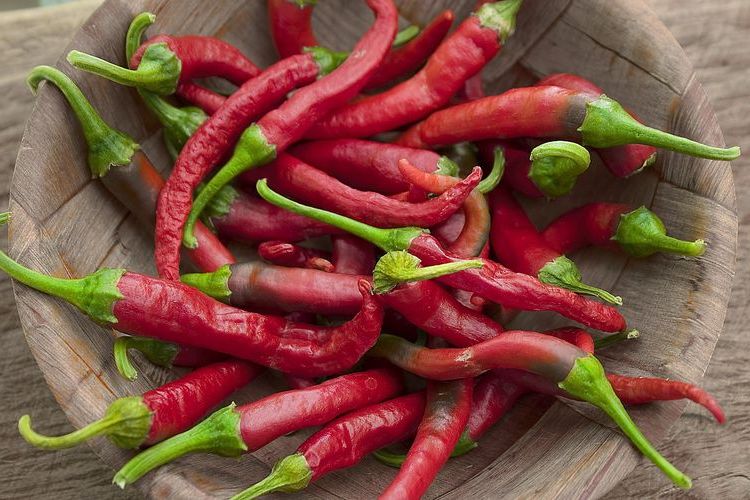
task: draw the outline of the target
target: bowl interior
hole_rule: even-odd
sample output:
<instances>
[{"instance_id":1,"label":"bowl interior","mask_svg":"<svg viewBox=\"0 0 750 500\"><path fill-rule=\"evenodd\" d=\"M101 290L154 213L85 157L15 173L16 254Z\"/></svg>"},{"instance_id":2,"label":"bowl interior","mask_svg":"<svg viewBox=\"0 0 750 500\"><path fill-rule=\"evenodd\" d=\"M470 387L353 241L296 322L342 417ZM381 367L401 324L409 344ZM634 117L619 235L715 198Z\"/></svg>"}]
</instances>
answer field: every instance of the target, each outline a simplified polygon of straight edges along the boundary
<instances>
[{"instance_id":1,"label":"bowl interior","mask_svg":"<svg viewBox=\"0 0 750 500\"><path fill-rule=\"evenodd\" d=\"M640 261L592 250L574 255L588 281L623 296L625 317L643 333L638 342L608 349L601 355L608 369L628 375L655 375L698 382L705 370L722 327L733 275L737 227L732 176L728 165L661 152L655 168L626 180L613 179L596 160L570 197L552 203L527 202L535 220L541 224L573 206L593 200L619 201L652 207L675 236L688 239L703 238L711 245L701 260L659 255ZM652 12L639 1L573 0L525 0L515 35L483 74L490 93L533 82L542 75L564 71L588 77L641 116L645 123L712 144L724 143L717 122L682 50ZM81 276L101 266L121 267L152 274L152 238L87 172L84 146L78 126L57 91L43 87L22 142L11 190L11 254L27 265L60 276ZM428 496L538 496L601 495L629 472L639 456L597 413L583 406L530 395L485 437L477 451L449 462L431 488ZM132 384L118 377L111 355L113 335L58 301L19 286L15 288L22 324L32 350L56 398L76 427L97 418L114 398L143 392L173 377L174 373L153 367L138 357L140 378ZM124 34L133 15L146 9L157 14L157 23L150 32L215 34L237 45L262 67L276 61L266 22L265 2L136 0L108 0L81 29L69 46L121 63ZM277 459L292 452L309 432L299 432L237 461L202 455L184 458L145 477L138 485L152 495L225 496L262 478ZM110 123L137 138L154 162L165 171L170 165L155 122L139 102L136 92L72 69L62 59L58 66L73 77ZM315 30L324 45L343 50L350 48L373 19L362 1L326 0L315 9ZM368 458L354 468L327 476L307 490L317 496L374 497L396 473ZM684 403L667 403L634 409L632 413L649 437L658 441L683 410ZM398 2L404 21L422 24L448 5L462 20L475 2L467 0L423 2L408 0ZM273 375L267 375L233 398L242 403L283 386ZM98 438L91 445L112 467L118 467L131 455ZM526 314L513 324L525 328L548 328L566 323L550 314Z\"/></svg>"}]
</instances>

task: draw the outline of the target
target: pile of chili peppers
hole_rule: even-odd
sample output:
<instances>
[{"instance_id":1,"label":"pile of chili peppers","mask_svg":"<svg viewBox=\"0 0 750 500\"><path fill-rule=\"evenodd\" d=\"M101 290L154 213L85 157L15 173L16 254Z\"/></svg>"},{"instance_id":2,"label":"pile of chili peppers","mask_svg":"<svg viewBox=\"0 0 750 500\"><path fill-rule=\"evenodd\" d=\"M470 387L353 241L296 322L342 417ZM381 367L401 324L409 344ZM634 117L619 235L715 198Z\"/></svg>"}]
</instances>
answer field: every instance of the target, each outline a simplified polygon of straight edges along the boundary
<instances>
[{"instance_id":1,"label":"pile of chili peppers","mask_svg":"<svg viewBox=\"0 0 750 500\"><path fill-rule=\"evenodd\" d=\"M470 452L525 394L540 393L587 402L601 409L636 447L679 487L689 488L692 480L661 456L630 418L624 406L687 398L705 407L721 424L725 417L718 403L702 389L681 381L607 373L594 353L622 340L624 350L639 334L618 309L623 299L585 280L574 261L576 251L592 245L643 259L660 252L698 258L706 249L704 240L684 241L668 235L664 223L648 208L600 201L580 205L541 229L526 212L527 199L565 197L591 165L590 146L617 178L635 174L655 163L660 148L716 160L734 160L740 152L702 144L645 126L592 82L571 74L549 75L536 85L484 96L479 74L513 34L522 0L484 1L450 33L455 14L444 10L424 27L411 26L397 34L398 12L391 0L366 0L376 19L348 54L319 47L312 24L315 0L268 0L270 31L281 60L263 70L231 44L211 36L158 34L142 39L156 17L146 12L135 17L124 41L127 68L74 50L67 59L73 66L134 88L163 126L165 145L176 161L165 179L133 138L107 124L70 77L52 66L34 68L27 81L35 92L43 80L59 90L77 118L87 145L90 173L154 235L157 278L121 269L102 269L79 279L43 275L0 253L0 269L27 286L69 302L97 322L123 333L114 343L115 366L130 381L138 371L128 352L138 350L149 363L185 368L181 377L147 393L115 400L102 418L66 436L48 437L33 430L28 414L19 420L19 432L32 445L49 449L67 448L102 434L121 447L142 449L114 477L122 488L158 467L193 452L239 457L301 428L320 427L290 455L280 459L269 475L233 498L253 498L275 491L298 491L327 473L355 465L369 453L399 470L381 498L420 499L448 459ZM282 372L287 389L258 400L227 404L227 398L266 369ZM512 329L514 315L551 310L579 325L543 332ZM198 78L221 78L237 87L229 96L218 94ZM239 261L231 249L255 247L257 257ZM470 152L468 170L450 158ZM386 131L396 140L391 143L372 138ZM403 455L388 447L407 446ZM182 254L188 263L180 275Z\"/></svg>"}]
</instances>

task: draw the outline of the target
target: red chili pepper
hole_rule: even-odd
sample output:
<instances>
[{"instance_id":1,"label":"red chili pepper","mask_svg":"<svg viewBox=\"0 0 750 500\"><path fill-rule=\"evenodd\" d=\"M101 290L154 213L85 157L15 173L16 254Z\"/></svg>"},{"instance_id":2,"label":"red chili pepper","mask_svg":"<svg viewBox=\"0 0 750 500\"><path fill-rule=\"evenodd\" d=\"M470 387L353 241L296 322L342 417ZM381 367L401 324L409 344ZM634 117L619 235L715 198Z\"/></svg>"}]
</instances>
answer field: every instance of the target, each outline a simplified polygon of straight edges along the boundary
<instances>
[{"instance_id":1,"label":"red chili pepper","mask_svg":"<svg viewBox=\"0 0 750 500\"><path fill-rule=\"evenodd\" d=\"M112 128L105 122L76 85L68 76L55 68L47 66L38 66L31 71L26 81L35 93L42 80L52 83L60 90L79 120L88 148L88 163L92 176L100 178L105 187L147 228L153 228L157 197L164 184L164 180L137 143L127 135ZM196 236L200 242L199 247L187 253L197 267L204 271L213 271L226 264L236 262L235 258L213 233L201 223L196 227Z\"/></svg>"},{"instance_id":2,"label":"red chili pepper","mask_svg":"<svg viewBox=\"0 0 750 500\"><path fill-rule=\"evenodd\" d=\"M493 261L482 259L482 269L470 269L439 277L439 281L452 287L472 292L491 301L513 308L524 310L552 310L592 328L609 332L621 331L626 328L625 320L615 308L582 297L567 290L541 283L533 277L513 272ZM340 215L303 205L280 195L270 189L262 179L257 186L258 193L270 203L302 215L336 226L372 243L386 251L407 250L428 266L450 263L457 263L465 261L448 253L435 238L425 233L423 229L411 227L394 229L376 228ZM391 279L394 285L400 282L412 280L413 269L392 269Z\"/></svg>"},{"instance_id":3,"label":"red chili pepper","mask_svg":"<svg viewBox=\"0 0 750 500\"><path fill-rule=\"evenodd\" d=\"M101 269L95 273L79 279L66 279L47 276L22 266L0 251L0 269L27 286L60 298L74 305L97 322L114 327L121 332L218 351L282 371L304 376L324 376L350 368L375 341L382 325L383 307L370 293L370 284L363 280L358 283L363 297L362 307L354 319L340 326L327 328L289 322L281 318L248 312L223 304L200 292L179 282L165 281L119 269ZM326 342L322 344L315 340L302 340L292 337L295 330L301 334L313 331L325 336ZM1 214L0 223L7 223L10 214Z\"/></svg>"},{"instance_id":4,"label":"red chili pepper","mask_svg":"<svg viewBox=\"0 0 750 500\"><path fill-rule=\"evenodd\" d=\"M281 153L274 162L270 180L275 189L295 197L307 203L340 213L357 220L366 220L378 227L399 227L413 225L428 227L444 221L459 208L481 180L481 169L477 169L473 174L449 189L442 195L420 203L414 203L399 201L374 192L356 190L288 154Z\"/></svg>"},{"instance_id":5,"label":"red chili pepper","mask_svg":"<svg viewBox=\"0 0 750 500\"><path fill-rule=\"evenodd\" d=\"M649 145L704 158L730 161L740 156L740 148L722 148L709 146L645 126L635 120L615 101L603 95L599 97L551 86L514 88L501 94L454 106L438 111L406 131L396 142L401 145L417 148L425 148L486 139L509 139L521 137L547 138L579 138L583 145L598 148L604 148L636 143Z\"/></svg>"},{"instance_id":6,"label":"red chili pepper","mask_svg":"<svg viewBox=\"0 0 750 500\"><path fill-rule=\"evenodd\" d=\"M521 5L521 0L506 0L484 6L468 18L450 35L438 47L421 70L408 80L382 93L360 99L338 110L309 130L307 138L369 137L385 131L393 130L420 119L447 104L453 95L462 88L466 80L481 70L501 49L506 40L514 32L516 15Z\"/></svg>"},{"instance_id":7,"label":"red chili pepper","mask_svg":"<svg viewBox=\"0 0 750 500\"><path fill-rule=\"evenodd\" d=\"M313 31L311 21L313 9L318 0L267 0L268 9L272 40L279 56L283 58L302 53L305 48L319 45Z\"/></svg>"},{"instance_id":8,"label":"red chili pepper","mask_svg":"<svg viewBox=\"0 0 750 500\"><path fill-rule=\"evenodd\" d=\"M615 147L598 149L597 152L609 170L618 177L627 177L634 174L651 165L655 162L657 152L655 147L638 144L631 144ZM589 93L597 97L605 93L602 88L579 76L565 73L548 75L536 84L542 86L556 86L576 91ZM633 118L640 122L642 121L634 114L630 113Z\"/></svg>"},{"instance_id":9,"label":"red chili pepper","mask_svg":"<svg viewBox=\"0 0 750 500\"><path fill-rule=\"evenodd\" d=\"M371 275L375 262L375 249L372 244L351 235L340 235L331 237L332 245L332 262L336 273L356 275Z\"/></svg>"},{"instance_id":10,"label":"red chili pepper","mask_svg":"<svg viewBox=\"0 0 750 500\"><path fill-rule=\"evenodd\" d=\"M224 104L227 98L223 95L201 86L193 82L183 82L177 86L176 94L182 99L198 107L209 115L215 114Z\"/></svg>"},{"instance_id":11,"label":"red chili pepper","mask_svg":"<svg viewBox=\"0 0 750 500\"><path fill-rule=\"evenodd\" d=\"M36 447L47 449L61 449L73 447L95 436L107 436L116 445L123 448L136 448L146 445L151 445L180 433L192 427L214 407L235 391L244 386L262 372L261 368L242 361L231 360L215 363L198 369L181 378L149 391L140 396L125 397L115 400L108 408L103 418L67 435L55 437L42 436L32 429L29 415L22 416L18 422L19 432L26 441Z\"/></svg>"},{"instance_id":12,"label":"red chili pepper","mask_svg":"<svg viewBox=\"0 0 750 500\"><path fill-rule=\"evenodd\" d=\"M312 379L300 377L284 373L284 379L289 387L294 390L306 389L311 387L317 385L316 380Z\"/></svg>"},{"instance_id":13,"label":"red chili pepper","mask_svg":"<svg viewBox=\"0 0 750 500\"><path fill-rule=\"evenodd\" d=\"M426 491L443 465L447 462L467 423L472 403L473 379L464 379L455 383L429 382L427 389L427 398L425 416L418 427L415 439L397 476L378 498L386 499L419 499Z\"/></svg>"},{"instance_id":14,"label":"red chili pepper","mask_svg":"<svg viewBox=\"0 0 750 500\"><path fill-rule=\"evenodd\" d=\"M537 374L554 383L574 397L584 400L600 408L614 421L635 446L678 486L689 489L692 481L660 455L633 422L617 397L606 377L602 366L594 356L571 344L548 335L523 331L504 332L495 338L467 348L430 349L413 345L403 339L383 334L367 355L384 358L397 366L420 376L435 380L451 380L476 376L487 370L498 368L513 368Z\"/></svg>"},{"instance_id":15,"label":"red chili pepper","mask_svg":"<svg viewBox=\"0 0 750 500\"><path fill-rule=\"evenodd\" d=\"M377 369L340 376L309 388L276 393L254 402L238 407L232 404L216 412L195 427L137 455L121 468L112 481L122 488L132 483L150 471L179 457L194 452L212 453L224 456L237 456L260 449L277 438L297 430L327 423L337 416L396 396L402 389L401 377L394 369Z\"/></svg>"},{"instance_id":16,"label":"red chili pepper","mask_svg":"<svg viewBox=\"0 0 750 500\"><path fill-rule=\"evenodd\" d=\"M386 143L354 139L330 139L332 140L311 141L296 145L289 151L292 155L338 179L356 189L374 191L389 195L401 193L409 189L409 184L403 177L398 168L398 161L405 158L414 166L426 172L434 172L439 170L446 175L458 175L458 168L449 160L431 151L406 148Z\"/></svg>"},{"instance_id":17,"label":"red chili pepper","mask_svg":"<svg viewBox=\"0 0 750 500\"><path fill-rule=\"evenodd\" d=\"M176 344L163 342L148 338L128 336L120 336L115 340L113 350L117 369L121 376L132 381L137 378L137 373L128 356L128 350L133 349L138 350L150 362L155 365L167 368L174 366L183 367L201 367L225 359L227 355L208 350Z\"/></svg>"},{"instance_id":18,"label":"red chili pepper","mask_svg":"<svg viewBox=\"0 0 750 500\"><path fill-rule=\"evenodd\" d=\"M301 490L328 473L355 465L367 455L381 448L402 440L414 433L424 412L425 404L424 392L418 392L363 408L338 418L310 437L298 447L296 452L278 461L266 478L232 497L233 500L247 500L277 491L293 492Z\"/></svg>"},{"instance_id":19,"label":"red chili pepper","mask_svg":"<svg viewBox=\"0 0 750 500\"><path fill-rule=\"evenodd\" d=\"M643 206L638 208L625 204L599 202L587 204L574 209L562 215L549 224L541 233L542 238L554 249L563 253L570 253L590 245L619 249L634 257L645 257L658 252L665 252L688 256L699 256L704 253L706 245L705 240L683 241L666 235L666 228L658 216Z\"/></svg>"},{"instance_id":20,"label":"red chili pepper","mask_svg":"<svg viewBox=\"0 0 750 500\"><path fill-rule=\"evenodd\" d=\"M465 433L470 443L475 443L516 404L519 398L528 392L526 388L507 379L495 372L490 372L478 378L474 388L472 408L466 427ZM465 451L471 450L471 446L464 446Z\"/></svg>"},{"instance_id":21,"label":"red chili pepper","mask_svg":"<svg viewBox=\"0 0 750 500\"><path fill-rule=\"evenodd\" d=\"M319 270L276 266L257 261L227 265L212 273L185 274L181 278L182 282L191 286L214 298L243 309L268 309L286 312L306 312L316 314L339 316L350 316L356 314L363 303L357 282L365 276L323 272Z\"/></svg>"},{"instance_id":22,"label":"red chili pepper","mask_svg":"<svg viewBox=\"0 0 750 500\"><path fill-rule=\"evenodd\" d=\"M506 189L501 188L494 190L490 197L492 212L492 223L491 238L492 248L499 261L515 271L537 277L541 282L564 288L580 294L590 295L620 306L623 300L602 289L588 285L581 281L581 274L574 262L561 253L556 251L546 243L520 205Z\"/></svg>"},{"instance_id":23,"label":"red chili pepper","mask_svg":"<svg viewBox=\"0 0 750 500\"><path fill-rule=\"evenodd\" d=\"M322 251L280 241L268 241L261 243L258 247L258 253L261 258L273 264L289 267L293 267L315 269L326 272L334 272L334 267L329 258L331 256Z\"/></svg>"},{"instance_id":24,"label":"red chili pepper","mask_svg":"<svg viewBox=\"0 0 750 500\"><path fill-rule=\"evenodd\" d=\"M368 4L375 11L376 21L355 47L354 52L358 57L350 57L333 73L299 90L280 106L249 127L240 135L241 129L249 124L235 118L227 127L232 139L239 138L233 156L204 187L193 203L192 196L194 189L226 149L224 142L217 149L220 154L199 166L194 164L178 169L179 160L160 198L157 216L156 260L158 273L170 279L177 279L179 271L179 250L184 228L185 243L191 248L196 244L191 231L203 209L221 188L242 172L269 162L299 138L322 117L357 94L382 59L394 37L397 26L397 12L391 0L368 0ZM222 109L231 109L230 103L240 92L232 95ZM202 147L194 153L203 154ZM263 92L257 98L267 98ZM193 158L192 153L185 158Z\"/></svg>"}]
</instances>

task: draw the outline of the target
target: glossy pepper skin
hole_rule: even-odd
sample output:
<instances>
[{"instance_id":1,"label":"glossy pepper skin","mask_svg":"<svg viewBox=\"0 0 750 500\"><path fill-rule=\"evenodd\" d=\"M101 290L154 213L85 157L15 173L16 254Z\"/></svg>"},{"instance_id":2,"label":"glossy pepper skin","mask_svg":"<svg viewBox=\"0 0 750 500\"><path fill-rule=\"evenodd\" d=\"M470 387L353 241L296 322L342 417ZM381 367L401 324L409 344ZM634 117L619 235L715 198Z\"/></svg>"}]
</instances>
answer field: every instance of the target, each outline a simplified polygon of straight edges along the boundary
<instances>
[{"instance_id":1,"label":"glossy pepper skin","mask_svg":"<svg viewBox=\"0 0 750 500\"><path fill-rule=\"evenodd\" d=\"M406 159L417 168L426 172L433 172L440 167L441 157L433 151L408 148L386 143L356 139L330 139L326 140L304 142L291 148L290 154L321 170L356 189L374 191L388 195L400 193L409 190L409 184L403 177L398 168L399 159Z\"/></svg>"},{"instance_id":2,"label":"glossy pepper skin","mask_svg":"<svg viewBox=\"0 0 750 500\"><path fill-rule=\"evenodd\" d=\"M41 436L31 429L30 417L26 415L19 420L19 430L26 441L35 446L47 449L59 449L73 447L92 437L105 434L118 446L125 448L136 448L154 444L191 428L212 409L232 393L244 386L262 372L262 368L237 360L229 360L203 366L180 378L155 389L145 392L141 397L126 397L115 400L110 406L102 419L68 435L56 437Z\"/></svg>"},{"instance_id":3,"label":"glossy pepper skin","mask_svg":"<svg viewBox=\"0 0 750 500\"><path fill-rule=\"evenodd\" d=\"M315 168L287 154L281 154L274 162L270 182L274 188L306 203L343 214L357 220L362 220L379 227L423 226L428 227L444 221L459 208L481 180L481 170L477 169L474 173L448 190L442 195L420 203L414 203L396 200L378 193L356 190Z\"/></svg>"},{"instance_id":4,"label":"glossy pepper skin","mask_svg":"<svg viewBox=\"0 0 750 500\"><path fill-rule=\"evenodd\" d=\"M687 256L700 256L705 252L706 244L703 239L692 241L679 240L667 235L665 226L658 216L643 206L638 208L626 204L594 202L573 209L563 214L549 224L541 233L547 244L558 251L568 253L589 246L596 246L612 249L619 249L634 257L646 257L658 252L672 253Z\"/></svg>"},{"instance_id":5,"label":"glossy pepper skin","mask_svg":"<svg viewBox=\"0 0 750 500\"><path fill-rule=\"evenodd\" d=\"M474 381L470 378L454 382L432 382L428 383L425 415L417 430L415 438L397 475L379 497L383 499L419 499L427 490L439 471L449 458L465 427L470 414Z\"/></svg>"},{"instance_id":6,"label":"glossy pepper skin","mask_svg":"<svg viewBox=\"0 0 750 500\"><path fill-rule=\"evenodd\" d=\"M375 264L375 247L370 243L350 235L339 235L331 237L332 245L332 252L331 257L335 272L340 274L363 275L371 275Z\"/></svg>"},{"instance_id":7,"label":"glossy pepper skin","mask_svg":"<svg viewBox=\"0 0 750 500\"><path fill-rule=\"evenodd\" d=\"M328 473L355 465L369 454L379 449L402 440L413 434L417 427L424 412L425 404L424 391L411 394L368 406L347 414L331 422L309 438L298 448L296 453L278 461L267 478L234 496L234 500L251 499L275 491L299 491Z\"/></svg>"},{"instance_id":8,"label":"glossy pepper skin","mask_svg":"<svg viewBox=\"0 0 750 500\"><path fill-rule=\"evenodd\" d=\"M311 19L316 0L268 0L267 4L272 40L279 56L283 58L302 53L305 47L319 46L312 28Z\"/></svg>"},{"instance_id":9,"label":"glossy pepper skin","mask_svg":"<svg viewBox=\"0 0 750 500\"><path fill-rule=\"evenodd\" d=\"M147 156L133 139L106 124L81 91L69 77L57 69L47 66L39 66L30 72L27 80L32 90L36 90L42 80L52 83L60 90L79 120L89 151L88 163L93 177L99 178L109 192L113 195L147 228L153 228L155 215L157 197L164 184L164 180ZM189 259L201 270L208 272L213 271L226 264L236 262L235 258L232 254L211 231L201 223L196 228L196 237L200 242L199 247L188 252Z\"/></svg>"},{"instance_id":10,"label":"glossy pepper skin","mask_svg":"<svg viewBox=\"0 0 750 500\"><path fill-rule=\"evenodd\" d=\"M182 275L181 281L215 298L226 302L235 307L246 309L260 308L288 312L305 312L315 314L342 316L351 316L357 313L363 301L357 283L366 276L331 273L319 270L279 266L257 261L249 261L228 266L211 273Z\"/></svg>"},{"instance_id":11,"label":"glossy pepper skin","mask_svg":"<svg viewBox=\"0 0 750 500\"><path fill-rule=\"evenodd\" d=\"M508 307L526 310L552 310L592 328L610 332L622 331L625 327L625 320L615 308L584 298L567 290L544 284L532 277L513 272L497 263L486 259L481 259L482 267L465 270L437 278L439 282L455 288L468 291L486 299ZM293 212L334 225L374 244L386 251L406 250L419 259L425 267L466 261L445 251L439 241L419 228L411 227L392 229L377 228L334 213L303 205L276 193L269 188L265 180L260 180L257 186L258 193L268 201Z\"/></svg>"},{"instance_id":12,"label":"glossy pepper skin","mask_svg":"<svg viewBox=\"0 0 750 500\"><path fill-rule=\"evenodd\" d=\"M597 96L553 86L537 86L511 89L501 94L487 97L437 111L402 134L396 142L401 145L421 149L484 139L545 138L560 138L580 140L583 145L597 148L612 147L635 143L643 143L698 157L729 161L737 158L740 154L740 148L722 148L709 146L648 127L636 121L615 101L603 95Z\"/></svg>"},{"instance_id":13,"label":"glossy pepper skin","mask_svg":"<svg viewBox=\"0 0 750 500\"><path fill-rule=\"evenodd\" d=\"M299 90L277 108L269 112L243 133L243 129L261 113L255 113L241 121L230 113L215 121L216 113L205 125L222 122L232 141L222 141L214 150L217 154L208 156L198 166L196 161L187 162L196 155L204 156L206 134L194 134L198 148L191 153L188 147L193 139L184 147L185 164L181 165L179 159L160 197L157 213L156 242L156 261L159 275L171 279L179 279L179 250L184 231L188 246L195 246L195 241L192 237L192 227L205 206L222 187L243 171L268 163L299 138L322 117L357 94L382 59L394 37L397 27L397 12L391 0L368 0L368 4L376 13L375 23L352 50L358 57L350 57L330 74ZM243 136L228 164L221 168L193 202L193 192L197 185L227 150L227 146L239 138ZM318 66L310 54L284 59L301 58L306 60L292 66L298 69L309 64L315 69L312 79L319 75ZM287 90L277 98L266 91L254 92L252 96L275 103ZM221 110L231 110L230 101L249 97L242 89L230 97ZM258 77L269 74L268 69ZM277 88L280 79L274 78Z\"/></svg>"},{"instance_id":14,"label":"glossy pepper skin","mask_svg":"<svg viewBox=\"0 0 750 500\"><path fill-rule=\"evenodd\" d=\"M598 154L611 173L618 177L627 177L634 174L651 165L655 162L657 152L656 147L638 144L631 144L616 147L596 149ZM580 76L566 73L551 74L540 80L536 85L545 86L554 86L587 93L597 96L604 94L604 90ZM630 113L636 120L641 121L638 117Z\"/></svg>"},{"instance_id":15,"label":"glossy pepper skin","mask_svg":"<svg viewBox=\"0 0 750 500\"><path fill-rule=\"evenodd\" d=\"M280 241L267 241L262 243L258 247L258 252L260 257L266 261L278 265L289 267L293 267L315 269L327 272L333 272L334 267L330 260L330 256L325 252L318 250Z\"/></svg>"},{"instance_id":16,"label":"glossy pepper skin","mask_svg":"<svg viewBox=\"0 0 750 500\"><path fill-rule=\"evenodd\" d=\"M203 110L206 114L211 115L215 114L226 101L226 97L216 92L192 82L183 82L178 85L176 93L181 99L190 103Z\"/></svg>"},{"instance_id":17,"label":"glossy pepper skin","mask_svg":"<svg viewBox=\"0 0 750 500\"><path fill-rule=\"evenodd\" d=\"M498 188L490 196L490 203L492 210L492 228L490 234L492 249L498 260L515 271L537 277L540 281L565 288L577 293L595 296L607 302L619 305L622 304L622 299L604 290L586 284L581 281L581 274L574 262L547 244L521 206L507 189Z\"/></svg>"},{"instance_id":18,"label":"glossy pepper skin","mask_svg":"<svg viewBox=\"0 0 750 500\"><path fill-rule=\"evenodd\" d=\"M446 105L454 94L462 88L466 80L480 71L500 50L515 28L515 17L521 3L517 0L508 0L484 6L466 20L440 44L427 61L426 65L411 78L382 93L360 99L331 114L306 134L308 139L352 137L367 137L398 128L422 118Z\"/></svg>"},{"instance_id":19,"label":"glossy pepper skin","mask_svg":"<svg viewBox=\"0 0 750 500\"><path fill-rule=\"evenodd\" d=\"M121 487L133 482L155 468L186 454L197 452L206 452L227 456L236 456L257 450L280 437L297 430L327 423L337 416L396 396L402 389L401 376L393 369L377 369L343 375L306 389L291 390L274 394L242 406L230 405L216 412L195 427L137 455L118 471L113 481Z\"/></svg>"}]
</instances>

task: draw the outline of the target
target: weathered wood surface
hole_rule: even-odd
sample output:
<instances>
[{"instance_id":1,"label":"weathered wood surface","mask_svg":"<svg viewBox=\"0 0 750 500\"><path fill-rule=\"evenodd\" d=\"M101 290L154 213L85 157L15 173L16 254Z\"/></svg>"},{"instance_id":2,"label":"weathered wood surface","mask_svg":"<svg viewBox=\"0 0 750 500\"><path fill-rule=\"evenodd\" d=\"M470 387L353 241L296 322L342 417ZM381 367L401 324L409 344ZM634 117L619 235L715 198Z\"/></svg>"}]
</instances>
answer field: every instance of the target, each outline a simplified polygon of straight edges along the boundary
<instances>
[{"instance_id":1,"label":"weathered wood surface","mask_svg":"<svg viewBox=\"0 0 750 500\"><path fill-rule=\"evenodd\" d=\"M0 413L2 446L9 446L0 456L0 477L7 478L0 488L0 497L42 496L106 498L117 494L109 485L110 472L92 454L82 451L47 454L30 451L14 433L14 421L22 412L31 411L38 422L47 421L51 433L69 427L52 399L40 400L40 396L48 393L21 337L11 300L7 300L0 312L0 328L9 322L4 335L7 347L1 358L3 401L10 401ZM731 424L723 428L716 427L692 406L673 428L670 439L659 447L696 478L696 497L742 497L748 490L747 424L748 394L746 389L749 376L746 370L748 355L741 341L748 293L743 282L743 261L747 265L745 253L740 252L739 273L726 330L719 343L705 385L717 394L728 410ZM696 62L699 81L705 84L719 115L728 143L741 143L750 130L743 107L750 55L743 45L750 19L749 5L741 0L720 4L724 14L718 18L719 3L662 1L653 2ZM76 12L80 21L89 6L65 7L69 20L59 13L33 25L35 29L60 35L27 55L16 40L28 39L28 33L13 31L19 24L10 21L0 36L9 46L21 51L9 67L21 67L19 75L6 75L14 89L11 112L5 112L1 147L5 153L0 175L8 175L19 135L11 126L21 127L30 101L22 85L24 66L53 61L70 35L59 25L70 24L69 30L79 21L71 20ZM609 495L641 496L674 492L649 465L643 464ZM742 204L744 191L750 190L750 179L742 178L742 167L750 162L740 161L735 164L738 186L740 219L747 225L741 233L741 250L747 249L748 203ZM257 475L260 471L243 460L248 475ZM0 290L8 298L8 281L2 280ZM462 473L466 478L477 472L452 470L451 474ZM275 457L270 453L259 458L266 463ZM362 482L374 479L369 473ZM326 487L335 492L330 480Z\"/></svg>"}]
</instances>

